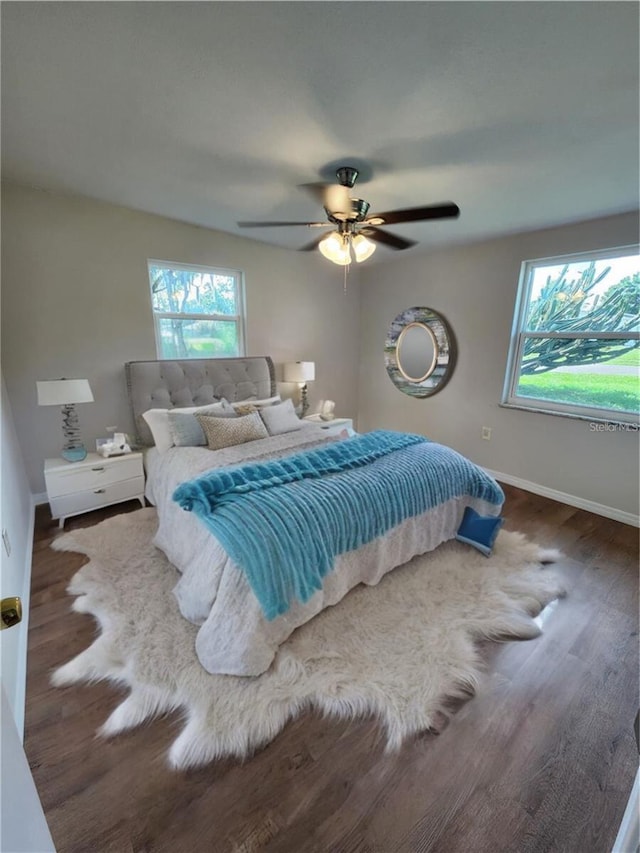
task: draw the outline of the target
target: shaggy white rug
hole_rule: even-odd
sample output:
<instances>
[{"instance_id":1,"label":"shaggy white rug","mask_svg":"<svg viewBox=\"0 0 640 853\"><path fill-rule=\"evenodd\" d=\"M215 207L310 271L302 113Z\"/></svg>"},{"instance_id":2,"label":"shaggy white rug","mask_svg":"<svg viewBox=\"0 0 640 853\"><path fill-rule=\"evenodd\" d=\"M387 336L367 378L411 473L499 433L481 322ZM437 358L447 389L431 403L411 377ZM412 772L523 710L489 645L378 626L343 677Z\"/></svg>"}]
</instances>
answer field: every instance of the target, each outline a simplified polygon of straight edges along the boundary
<instances>
[{"instance_id":1,"label":"shaggy white rug","mask_svg":"<svg viewBox=\"0 0 640 853\"><path fill-rule=\"evenodd\" d=\"M557 558L557 552L544 551L518 534L501 531L490 559L464 545L452 541L388 574L375 588L360 586L298 630L282 645L270 670L256 678L208 674L198 663L194 648L197 627L181 618L172 591L179 573L150 542L157 526L154 508L110 518L93 527L70 532L53 541L54 549L85 553L91 560L76 573L67 590L76 597L73 609L95 616L102 632L88 649L53 673L55 686L106 678L129 688L129 694L99 731L108 736L136 726L159 714L180 709L187 722L168 754L171 765L181 769L230 755L243 757L272 740L300 711L311 706L335 717L377 717L384 727L389 748L397 748L407 736L429 729L444 710L447 697L462 697L475 690L481 668L474 640L534 637L540 632L533 619L547 603L563 593L557 578L540 564Z\"/></svg>"}]
</instances>

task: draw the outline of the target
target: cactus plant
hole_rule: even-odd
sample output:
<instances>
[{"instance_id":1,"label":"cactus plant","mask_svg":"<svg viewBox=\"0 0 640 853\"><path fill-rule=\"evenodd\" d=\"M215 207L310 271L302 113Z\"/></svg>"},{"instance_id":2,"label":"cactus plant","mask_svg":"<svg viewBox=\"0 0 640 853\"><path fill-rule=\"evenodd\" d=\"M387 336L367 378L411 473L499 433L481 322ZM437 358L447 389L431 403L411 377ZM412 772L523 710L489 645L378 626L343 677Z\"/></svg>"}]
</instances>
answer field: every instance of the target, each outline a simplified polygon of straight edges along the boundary
<instances>
[{"instance_id":1,"label":"cactus plant","mask_svg":"<svg viewBox=\"0 0 640 853\"><path fill-rule=\"evenodd\" d=\"M526 331L545 332L566 332L567 338L525 338L520 375L543 373L564 366L585 365L607 362L640 345L639 339L572 338L572 334L579 332L626 332L638 330L640 309L640 273L634 273L608 288L603 295L592 294L594 289L610 271L610 267L597 274L593 260L577 278L568 278L568 265L553 279L549 276L538 297L529 307Z\"/></svg>"}]
</instances>

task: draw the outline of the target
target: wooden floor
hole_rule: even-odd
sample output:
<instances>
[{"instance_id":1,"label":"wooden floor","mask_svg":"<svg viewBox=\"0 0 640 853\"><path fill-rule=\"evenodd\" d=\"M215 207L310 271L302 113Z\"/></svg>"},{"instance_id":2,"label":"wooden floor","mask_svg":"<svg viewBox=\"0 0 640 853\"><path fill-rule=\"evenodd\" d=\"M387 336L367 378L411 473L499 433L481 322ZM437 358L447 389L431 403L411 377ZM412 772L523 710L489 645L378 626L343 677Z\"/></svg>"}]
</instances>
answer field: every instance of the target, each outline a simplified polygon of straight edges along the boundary
<instances>
[{"instance_id":1,"label":"wooden floor","mask_svg":"<svg viewBox=\"0 0 640 853\"><path fill-rule=\"evenodd\" d=\"M176 718L166 718L108 742L95 738L95 731L122 698L113 687L101 684L53 690L47 681L51 670L87 647L95 633L92 617L71 612L65 586L85 558L52 551L48 546L57 531L44 508L38 511L34 556L27 695L26 751L58 851L209 853L394 853L400 851L455 853L562 851L569 853L610 853L632 785L638 756L632 727L638 703L638 530L513 488L507 488L507 528L521 530L540 543L561 548L566 556L560 568L568 589L568 597L545 611L544 636L532 641L485 646L488 671L481 692L459 709L441 735L426 734L405 744L398 754L384 755L373 722L335 723L310 714L290 724L273 743L244 764L229 760L187 774L167 770L164 756L175 735ZM122 506L69 521L68 528L88 525L123 510Z\"/></svg>"}]
</instances>

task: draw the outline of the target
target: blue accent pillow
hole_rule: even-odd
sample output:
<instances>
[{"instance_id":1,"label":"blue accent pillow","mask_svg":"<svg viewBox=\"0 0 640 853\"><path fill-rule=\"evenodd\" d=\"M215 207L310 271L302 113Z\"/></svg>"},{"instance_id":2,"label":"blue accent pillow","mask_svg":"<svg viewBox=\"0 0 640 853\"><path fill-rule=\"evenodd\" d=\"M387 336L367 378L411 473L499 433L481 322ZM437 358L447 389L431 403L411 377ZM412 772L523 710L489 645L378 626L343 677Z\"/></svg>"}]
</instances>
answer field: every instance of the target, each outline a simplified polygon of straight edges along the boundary
<instances>
[{"instance_id":1,"label":"blue accent pillow","mask_svg":"<svg viewBox=\"0 0 640 853\"><path fill-rule=\"evenodd\" d=\"M470 507L466 507L463 518L455 538L458 541L468 544L482 552L486 557L490 556L495 540L504 520L501 516L482 516Z\"/></svg>"}]
</instances>

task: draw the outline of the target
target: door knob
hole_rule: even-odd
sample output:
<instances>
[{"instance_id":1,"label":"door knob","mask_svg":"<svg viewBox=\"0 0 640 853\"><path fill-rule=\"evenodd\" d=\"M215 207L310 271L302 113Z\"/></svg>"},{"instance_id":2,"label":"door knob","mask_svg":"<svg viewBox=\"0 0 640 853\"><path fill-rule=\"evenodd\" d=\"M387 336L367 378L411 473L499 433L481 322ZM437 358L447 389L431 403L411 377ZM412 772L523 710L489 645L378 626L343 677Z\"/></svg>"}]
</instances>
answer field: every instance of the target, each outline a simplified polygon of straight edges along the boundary
<instances>
[{"instance_id":1,"label":"door knob","mask_svg":"<svg viewBox=\"0 0 640 853\"><path fill-rule=\"evenodd\" d=\"M10 597L1 599L0 616L0 630L11 627L21 621L22 617L22 606L20 597Z\"/></svg>"}]
</instances>

